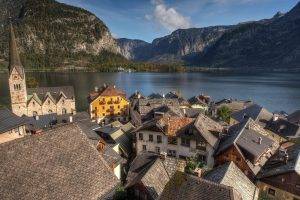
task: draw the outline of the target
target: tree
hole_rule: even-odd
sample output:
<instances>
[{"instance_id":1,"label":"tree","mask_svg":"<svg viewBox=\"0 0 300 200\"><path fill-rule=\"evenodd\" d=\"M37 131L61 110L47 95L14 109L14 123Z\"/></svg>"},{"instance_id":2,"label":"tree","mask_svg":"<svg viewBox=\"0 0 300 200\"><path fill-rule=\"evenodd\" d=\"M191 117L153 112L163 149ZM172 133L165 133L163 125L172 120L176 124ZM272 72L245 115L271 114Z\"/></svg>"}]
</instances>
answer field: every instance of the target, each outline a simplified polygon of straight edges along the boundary
<instances>
[{"instance_id":1,"label":"tree","mask_svg":"<svg viewBox=\"0 0 300 200\"><path fill-rule=\"evenodd\" d=\"M197 156L193 157L187 158L187 163L185 169L186 172L192 174L193 174L195 169L197 168L201 168L205 167L205 163L204 165L203 161L199 160L198 157L199 156Z\"/></svg>"},{"instance_id":2,"label":"tree","mask_svg":"<svg viewBox=\"0 0 300 200\"><path fill-rule=\"evenodd\" d=\"M37 80L33 77L29 77L27 78L26 79L26 84L28 88L34 88L38 87L39 84Z\"/></svg>"},{"instance_id":3,"label":"tree","mask_svg":"<svg viewBox=\"0 0 300 200\"><path fill-rule=\"evenodd\" d=\"M220 120L224 121L225 122L229 122L231 113L231 110L226 106L222 106L222 107L218 109L217 114Z\"/></svg>"}]
</instances>

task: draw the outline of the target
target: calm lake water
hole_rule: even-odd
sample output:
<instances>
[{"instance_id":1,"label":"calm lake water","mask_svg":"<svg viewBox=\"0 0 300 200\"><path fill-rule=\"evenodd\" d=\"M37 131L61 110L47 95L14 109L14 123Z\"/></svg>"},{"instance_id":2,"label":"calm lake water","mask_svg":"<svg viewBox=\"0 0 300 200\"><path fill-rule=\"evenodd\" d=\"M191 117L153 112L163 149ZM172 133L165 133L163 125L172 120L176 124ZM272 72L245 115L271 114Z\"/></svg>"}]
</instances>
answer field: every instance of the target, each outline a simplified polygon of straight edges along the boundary
<instances>
[{"instance_id":1,"label":"calm lake water","mask_svg":"<svg viewBox=\"0 0 300 200\"><path fill-rule=\"evenodd\" d=\"M209 95L216 101L223 98L250 99L264 106L271 111L279 111L283 110L289 113L300 108L300 74L290 73L274 73L252 74L213 73L89 73L79 72L77 73L27 73L27 77L32 76L36 78L41 86L55 86L70 85L74 86L76 95L77 109L81 111L88 109L86 98L89 91L93 90L94 86L99 86L105 83L113 84L125 90L128 96L137 90L141 91L144 95L148 95L153 92L166 93L169 91L180 91L183 96L187 98L202 93ZM9 105L9 94L7 84L7 74L0 74L0 104Z\"/></svg>"}]
</instances>

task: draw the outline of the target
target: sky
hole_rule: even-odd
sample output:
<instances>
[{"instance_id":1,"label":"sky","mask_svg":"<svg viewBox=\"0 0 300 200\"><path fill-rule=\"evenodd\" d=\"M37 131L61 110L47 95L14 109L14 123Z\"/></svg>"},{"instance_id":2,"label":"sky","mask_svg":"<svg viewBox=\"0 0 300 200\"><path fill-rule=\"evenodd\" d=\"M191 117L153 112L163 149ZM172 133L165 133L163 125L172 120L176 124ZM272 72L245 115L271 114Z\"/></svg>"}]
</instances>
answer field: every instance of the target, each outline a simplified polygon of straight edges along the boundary
<instances>
[{"instance_id":1,"label":"sky","mask_svg":"<svg viewBox=\"0 0 300 200\"><path fill-rule=\"evenodd\" d=\"M58 1L86 9L98 16L108 27L115 38L119 38L140 39L151 43L153 39L167 35L173 31L182 28L204 27L218 25L227 25L236 24L242 22L270 18L279 11L286 12L293 8L299 0L58 0Z\"/></svg>"}]
</instances>

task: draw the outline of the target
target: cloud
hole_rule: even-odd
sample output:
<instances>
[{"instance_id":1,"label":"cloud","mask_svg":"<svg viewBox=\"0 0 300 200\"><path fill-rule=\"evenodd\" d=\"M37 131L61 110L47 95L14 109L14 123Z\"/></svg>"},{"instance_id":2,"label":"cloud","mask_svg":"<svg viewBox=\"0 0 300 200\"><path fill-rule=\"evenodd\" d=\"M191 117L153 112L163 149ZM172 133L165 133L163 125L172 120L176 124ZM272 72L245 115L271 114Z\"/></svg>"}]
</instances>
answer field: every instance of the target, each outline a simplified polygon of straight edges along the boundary
<instances>
[{"instance_id":1,"label":"cloud","mask_svg":"<svg viewBox=\"0 0 300 200\"><path fill-rule=\"evenodd\" d=\"M175 8L171 7L168 8L163 1L164 0L152 0L151 2L155 7L152 15L147 14L145 17L148 20L154 20L162 26L170 31L173 31L181 28L183 29L188 28L192 27L191 26L190 18L184 16L178 12Z\"/></svg>"}]
</instances>

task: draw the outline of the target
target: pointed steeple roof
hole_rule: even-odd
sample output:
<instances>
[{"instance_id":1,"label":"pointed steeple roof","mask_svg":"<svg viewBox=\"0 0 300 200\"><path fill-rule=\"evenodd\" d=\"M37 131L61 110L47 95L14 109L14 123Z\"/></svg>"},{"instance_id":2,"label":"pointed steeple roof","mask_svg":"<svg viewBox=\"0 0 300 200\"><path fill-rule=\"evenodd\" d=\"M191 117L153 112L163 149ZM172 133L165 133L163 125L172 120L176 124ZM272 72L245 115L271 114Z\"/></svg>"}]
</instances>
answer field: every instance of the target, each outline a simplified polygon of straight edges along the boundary
<instances>
[{"instance_id":1,"label":"pointed steeple roof","mask_svg":"<svg viewBox=\"0 0 300 200\"><path fill-rule=\"evenodd\" d=\"M15 68L23 79L24 76L24 69L21 63L18 51L17 46L16 40L13 27L11 23L10 26L10 35L9 52L9 72L11 75L12 70Z\"/></svg>"}]
</instances>

